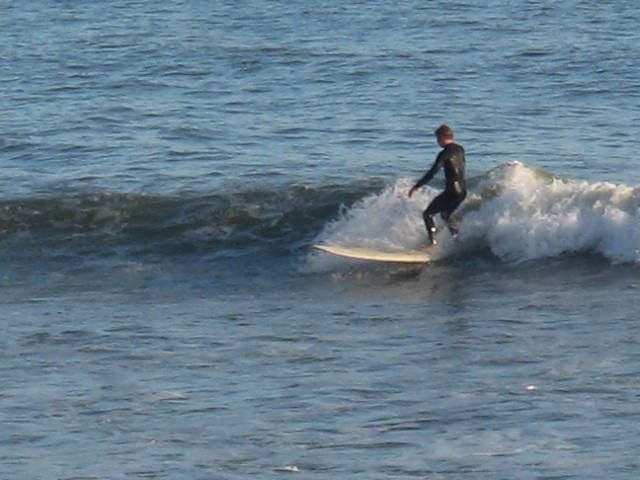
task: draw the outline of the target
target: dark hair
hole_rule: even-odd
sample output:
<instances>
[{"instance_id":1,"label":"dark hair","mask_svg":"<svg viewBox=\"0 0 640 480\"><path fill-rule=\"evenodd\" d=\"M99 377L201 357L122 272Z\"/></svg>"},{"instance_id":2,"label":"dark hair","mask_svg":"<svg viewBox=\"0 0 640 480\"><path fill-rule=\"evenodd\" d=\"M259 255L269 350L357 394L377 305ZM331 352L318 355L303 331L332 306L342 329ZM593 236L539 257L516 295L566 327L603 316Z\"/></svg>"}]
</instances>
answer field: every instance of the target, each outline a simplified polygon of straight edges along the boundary
<instances>
[{"instance_id":1,"label":"dark hair","mask_svg":"<svg viewBox=\"0 0 640 480\"><path fill-rule=\"evenodd\" d=\"M454 133L452 128L445 124L443 124L436 130L435 131L435 135L440 138L440 137L448 139L453 139L454 137Z\"/></svg>"}]
</instances>

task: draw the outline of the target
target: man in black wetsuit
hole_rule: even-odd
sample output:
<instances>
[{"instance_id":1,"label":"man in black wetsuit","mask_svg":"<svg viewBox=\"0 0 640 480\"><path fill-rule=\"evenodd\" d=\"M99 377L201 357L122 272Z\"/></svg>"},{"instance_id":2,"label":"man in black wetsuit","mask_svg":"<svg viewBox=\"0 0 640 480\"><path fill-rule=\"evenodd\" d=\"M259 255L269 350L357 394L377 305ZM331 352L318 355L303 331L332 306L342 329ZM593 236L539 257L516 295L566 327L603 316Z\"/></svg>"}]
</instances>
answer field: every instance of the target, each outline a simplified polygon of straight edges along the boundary
<instances>
[{"instance_id":1,"label":"man in black wetsuit","mask_svg":"<svg viewBox=\"0 0 640 480\"><path fill-rule=\"evenodd\" d=\"M446 182L445 191L436 197L423 213L426 228L432 245L438 244L435 237L437 231L433 216L439 213L445 221L452 235L456 235L458 231L455 223L451 218L452 213L462 202L466 196L465 165L465 155L463 147L453 141L454 134L452 129L446 125L442 125L435 132L438 143L442 148L430 170L413 186L409 192L410 199L417 189L429 182L440 169L444 167Z\"/></svg>"}]
</instances>

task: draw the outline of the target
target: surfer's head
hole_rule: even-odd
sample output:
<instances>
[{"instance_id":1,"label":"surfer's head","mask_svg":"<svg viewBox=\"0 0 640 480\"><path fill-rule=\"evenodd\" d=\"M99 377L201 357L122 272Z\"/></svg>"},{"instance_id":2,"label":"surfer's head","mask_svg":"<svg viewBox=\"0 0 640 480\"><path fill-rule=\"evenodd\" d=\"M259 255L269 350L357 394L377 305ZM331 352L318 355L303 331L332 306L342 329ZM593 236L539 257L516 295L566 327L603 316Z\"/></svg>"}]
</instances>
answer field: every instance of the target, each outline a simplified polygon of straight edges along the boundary
<instances>
[{"instance_id":1,"label":"surfer's head","mask_svg":"<svg viewBox=\"0 0 640 480\"><path fill-rule=\"evenodd\" d=\"M445 124L443 124L434 131L435 135L440 146L444 146L452 142L454 138L454 133L452 128Z\"/></svg>"}]
</instances>

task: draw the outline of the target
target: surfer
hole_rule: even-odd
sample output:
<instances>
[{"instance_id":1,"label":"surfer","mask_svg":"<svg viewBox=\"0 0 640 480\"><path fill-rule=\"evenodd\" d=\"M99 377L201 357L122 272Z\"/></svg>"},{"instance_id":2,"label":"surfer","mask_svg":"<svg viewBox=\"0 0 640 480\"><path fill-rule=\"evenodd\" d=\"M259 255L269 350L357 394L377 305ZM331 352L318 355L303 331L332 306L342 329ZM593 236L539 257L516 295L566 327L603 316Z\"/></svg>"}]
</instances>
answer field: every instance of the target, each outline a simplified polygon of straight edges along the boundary
<instances>
[{"instance_id":1,"label":"surfer","mask_svg":"<svg viewBox=\"0 0 640 480\"><path fill-rule=\"evenodd\" d=\"M423 213L423 217L431 245L438 245L435 237L437 230L433 217L439 213L446 223L453 237L459 232L456 223L451 219L451 215L466 197L465 160L464 147L454 142L454 131L447 125L441 125L435 132L437 142L442 149L439 153L432 167L425 174L410 190L408 194L410 199L416 191L432 179L440 169L444 168L446 183L445 191L436 197L429 205Z\"/></svg>"}]
</instances>

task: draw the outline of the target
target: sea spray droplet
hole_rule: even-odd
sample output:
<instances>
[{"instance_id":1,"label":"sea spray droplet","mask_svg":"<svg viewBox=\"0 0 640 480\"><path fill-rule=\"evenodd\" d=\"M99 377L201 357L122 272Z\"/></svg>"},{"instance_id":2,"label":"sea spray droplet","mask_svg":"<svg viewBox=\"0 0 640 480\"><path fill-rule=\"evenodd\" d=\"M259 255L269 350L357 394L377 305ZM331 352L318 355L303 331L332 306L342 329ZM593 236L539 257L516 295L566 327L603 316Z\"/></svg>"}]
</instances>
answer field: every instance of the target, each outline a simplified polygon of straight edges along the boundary
<instances>
[{"instance_id":1,"label":"sea spray droplet","mask_svg":"<svg viewBox=\"0 0 640 480\"><path fill-rule=\"evenodd\" d=\"M274 472L293 473L298 473L301 471L300 470L297 466L293 465L288 465L290 466L278 467L274 468Z\"/></svg>"}]
</instances>

